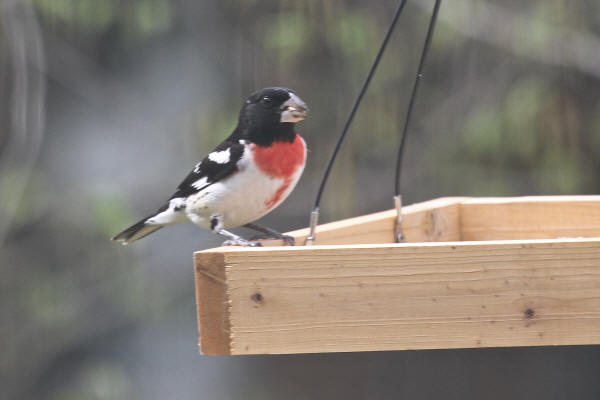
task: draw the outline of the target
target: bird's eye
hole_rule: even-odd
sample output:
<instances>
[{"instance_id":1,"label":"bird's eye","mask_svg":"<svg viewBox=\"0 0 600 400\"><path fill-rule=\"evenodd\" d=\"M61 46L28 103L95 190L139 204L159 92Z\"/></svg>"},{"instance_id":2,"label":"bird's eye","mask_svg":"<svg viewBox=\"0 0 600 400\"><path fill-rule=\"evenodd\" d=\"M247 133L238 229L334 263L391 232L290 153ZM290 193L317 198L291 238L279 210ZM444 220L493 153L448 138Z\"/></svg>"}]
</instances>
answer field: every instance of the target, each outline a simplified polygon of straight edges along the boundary
<instances>
[{"instance_id":1,"label":"bird's eye","mask_svg":"<svg viewBox=\"0 0 600 400\"><path fill-rule=\"evenodd\" d=\"M269 107L273 105L273 99L271 97L267 96L263 96L261 100L261 103L266 106Z\"/></svg>"}]
</instances>

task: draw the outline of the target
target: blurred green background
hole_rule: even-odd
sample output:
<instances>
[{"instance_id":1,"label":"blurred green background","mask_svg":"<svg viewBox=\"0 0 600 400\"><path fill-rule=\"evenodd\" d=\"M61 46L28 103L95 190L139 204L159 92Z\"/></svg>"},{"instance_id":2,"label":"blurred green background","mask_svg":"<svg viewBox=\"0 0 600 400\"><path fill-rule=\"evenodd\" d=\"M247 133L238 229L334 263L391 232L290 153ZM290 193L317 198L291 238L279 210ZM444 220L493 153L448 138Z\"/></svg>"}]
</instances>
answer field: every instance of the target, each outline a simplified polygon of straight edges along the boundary
<instances>
[{"instance_id":1,"label":"blurred green background","mask_svg":"<svg viewBox=\"0 0 600 400\"><path fill-rule=\"evenodd\" d=\"M277 85L294 88L312 109L309 119L298 126L310 148L308 169L292 196L262 222L283 231L306 226L319 180L334 144L397 5L396 1L309 0L305 1L131 0L0 0L0 386L3 399L344 399L348 398L473 399L600 399L600 347L497 349L281 356L201 357L197 351L192 252L217 245L223 239L188 224L163 230L127 248L108 241L111 236L161 205L193 165L233 130L242 100L254 89ZM549 194L591 194L600 192L600 2L588 0L468 0L444 2L415 108L404 164L402 192L406 204L447 195L498 196ZM433 1L409 1L333 171L322 204L322 222L392 208L394 156Z\"/></svg>"}]
</instances>

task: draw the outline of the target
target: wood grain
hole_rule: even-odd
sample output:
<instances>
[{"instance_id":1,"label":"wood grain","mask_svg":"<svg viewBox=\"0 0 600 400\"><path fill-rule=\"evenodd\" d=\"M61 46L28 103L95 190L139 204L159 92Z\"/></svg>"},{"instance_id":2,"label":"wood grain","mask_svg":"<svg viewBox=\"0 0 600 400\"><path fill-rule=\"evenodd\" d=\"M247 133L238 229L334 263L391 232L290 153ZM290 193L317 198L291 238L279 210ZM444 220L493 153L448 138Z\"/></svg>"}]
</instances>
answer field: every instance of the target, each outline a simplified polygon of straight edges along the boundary
<instances>
[{"instance_id":1,"label":"wood grain","mask_svg":"<svg viewBox=\"0 0 600 400\"><path fill-rule=\"evenodd\" d=\"M404 207L404 231L408 242L422 242L415 244L384 244L392 241L395 211L391 210L322 225L317 228L317 244L333 244L329 246L253 248L221 248L195 253L200 346L205 354L238 354L283 353L570 344L600 344L600 238L600 196L543 196L512 198L443 198ZM302 244L308 233L308 229L290 232ZM475 242L443 242L460 240L496 240ZM263 243L279 245L277 240Z\"/></svg>"},{"instance_id":2,"label":"wood grain","mask_svg":"<svg viewBox=\"0 0 600 400\"><path fill-rule=\"evenodd\" d=\"M227 287L224 265L225 254L217 252L197 252L194 256L196 285L196 298L198 318L199 346L205 354L230 354L230 320L227 295L226 291Z\"/></svg>"},{"instance_id":3,"label":"wood grain","mask_svg":"<svg viewBox=\"0 0 600 400\"><path fill-rule=\"evenodd\" d=\"M233 354L298 353L509 346L600 344L600 239L547 239L541 240L332 246L217 249L196 253L197 271L207 271L225 281L211 284L213 291L198 290L202 350L206 353ZM199 272L199 278L205 286L210 278ZM214 313L203 315L204 310Z\"/></svg>"},{"instance_id":4,"label":"wood grain","mask_svg":"<svg viewBox=\"0 0 600 400\"><path fill-rule=\"evenodd\" d=\"M459 204L467 198L461 197L449 197L436 199L403 207L403 231L407 242L446 241L453 241L460 240L459 213ZM317 226L316 245L341 244L393 243L394 239L395 209L329 223ZM298 244L303 244L309 234L309 228L297 230L286 233L293 236ZM270 240L263 243L268 246L283 245L282 241Z\"/></svg>"},{"instance_id":5,"label":"wood grain","mask_svg":"<svg viewBox=\"0 0 600 400\"><path fill-rule=\"evenodd\" d=\"M600 237L600 196L531 196L533 197L464 199L460 205L460 217L461 235L463 240L538 239L545 238L576 237Z\"/></svg>"},{"instance_id":6,"label":"wood grain","mask_svg":"<svg viewBox=\"0 0 600 400\"><path fill-rule=\"evenodd\" d=\"M407 242L475 240L500 240L575 237L600 237L600 195L588 196L539 196L496 198L482 198L452 197L436 199L403 207L404 222L403 227ZM315 244L356 244L393 243L393 230L396 214L394 209L381 212L324 224L317 227L317 238ZM307 228L286 233L295 238L298 244L303 244L309 232ZM267 246L283 245L283 241L269 240L263 243Z\"/></svg>"}]
</instances>

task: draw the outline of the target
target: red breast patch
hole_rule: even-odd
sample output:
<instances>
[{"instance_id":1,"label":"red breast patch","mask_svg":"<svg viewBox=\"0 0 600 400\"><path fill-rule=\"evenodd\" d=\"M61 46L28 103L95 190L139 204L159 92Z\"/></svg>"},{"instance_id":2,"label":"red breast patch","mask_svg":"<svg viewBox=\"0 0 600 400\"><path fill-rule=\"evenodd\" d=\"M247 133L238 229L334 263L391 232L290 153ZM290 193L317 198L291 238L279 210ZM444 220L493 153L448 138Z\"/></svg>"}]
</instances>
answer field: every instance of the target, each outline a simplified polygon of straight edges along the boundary
<instances>
[{"instance_id":1,"label":"red breast patch","mask_svg":"<svg viewBox=\"0 0 600 400\"><path fill-rule=\"evenodd\" d=\"M269 209L275 206L280 200L284 193L292 183L292 178L297 169L304 165L306 153L305 144L302 138L298 135L296 135L293 142L274 142L270 147L263 147L254 145L252 146L254 162L262 172L274 178L283 178L284 182L282 184L270 198L265 201L265 206Z\"/></svg>"},{"instance_id":2,"label":"red breast patch","mask_svg":"<svg viewBox=\"0 0 600 400\"><path fill-rule=\"evenodd\" d=\"M284 192L287 190L291 183L291 179L287 178L283 183L270 198L265 201L264 203L267 209L270 209L279 203Z\"/></svg>"},{"instance_id":3,"label":"red breast patch","mask_svg":"<svg viewBox=\"0 0 600 400\"><path fill-rule=\"evenodd\" d=\"M285 142L275 141L271 146L265 147L252 145L253 160L260 170L266 174L275 178L290 178L296 171L300 167L305 163L305 145L303 139L298 135L296 135L293 142Z\"/></svg>"}]
</instances>

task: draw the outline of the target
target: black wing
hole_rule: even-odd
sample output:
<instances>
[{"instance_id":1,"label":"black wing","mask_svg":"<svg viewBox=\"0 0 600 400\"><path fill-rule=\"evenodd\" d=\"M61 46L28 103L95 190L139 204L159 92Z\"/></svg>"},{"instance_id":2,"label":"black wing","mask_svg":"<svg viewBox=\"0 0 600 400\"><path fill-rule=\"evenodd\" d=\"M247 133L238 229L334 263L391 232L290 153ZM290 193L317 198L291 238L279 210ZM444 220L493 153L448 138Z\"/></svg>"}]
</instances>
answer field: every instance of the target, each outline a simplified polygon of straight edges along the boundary
<instances>
[{"instance_id":1,"label":"black wing","mask_svg":"<svg viewBox=\"0 0 600 400\"><path fill-rule=\"evenodd\" d=\"M171 199L176 198L187 197L198 192L215 183L230 176L237 171L238 162L244 154L244 145L236 141L226 140L218 146L194 168L180 184Z\"/></svg>"}]
</instances>

